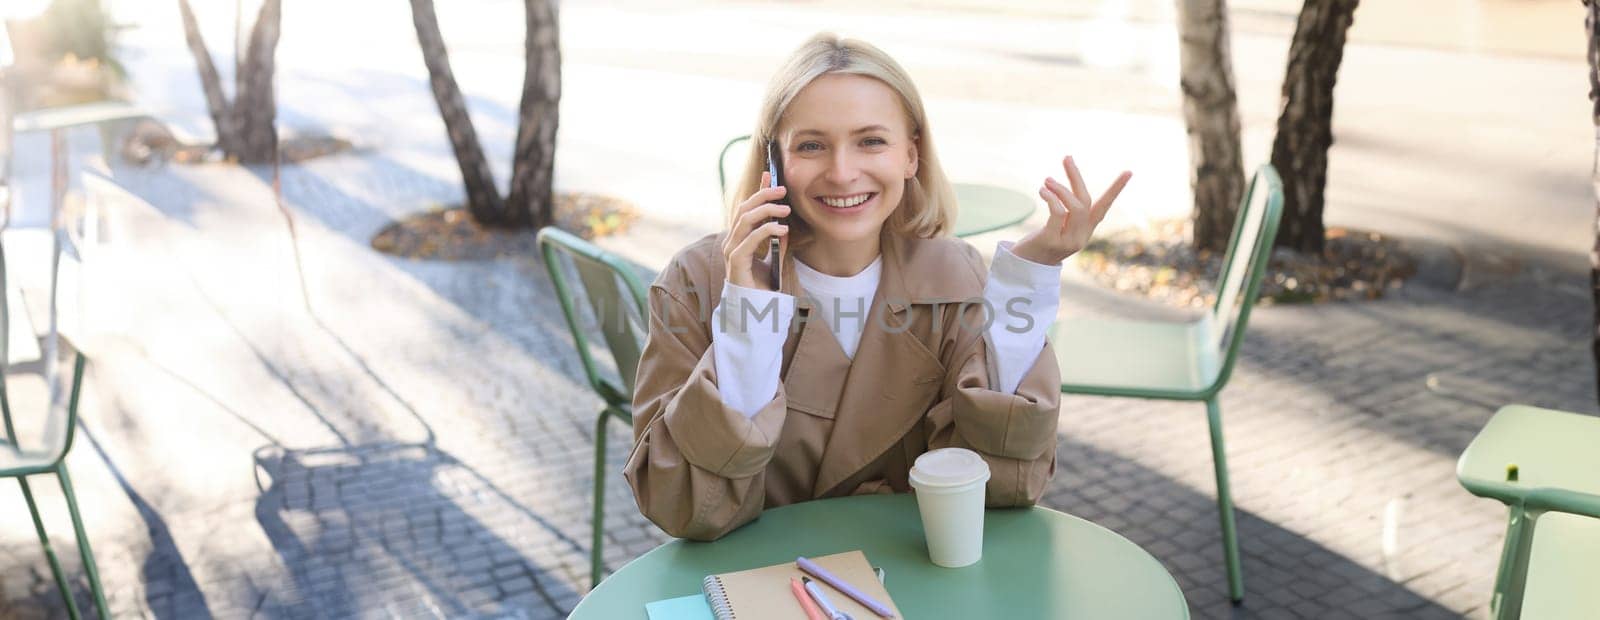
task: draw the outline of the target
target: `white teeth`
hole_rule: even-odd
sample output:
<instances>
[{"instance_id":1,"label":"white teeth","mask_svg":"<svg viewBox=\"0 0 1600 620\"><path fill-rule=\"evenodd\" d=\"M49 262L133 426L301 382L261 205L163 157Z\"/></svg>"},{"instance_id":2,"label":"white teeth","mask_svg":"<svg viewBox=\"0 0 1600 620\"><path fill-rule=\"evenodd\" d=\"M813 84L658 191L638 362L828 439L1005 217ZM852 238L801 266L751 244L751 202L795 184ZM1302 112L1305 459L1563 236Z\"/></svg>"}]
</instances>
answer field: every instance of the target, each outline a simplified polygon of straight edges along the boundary
<instances>
[{"instance_id":1,"label":"white teeth","mask_svg":"<svg viewBox=\"0 0 1600 620\"><path fill-rule=\"evenodd\" d=\"M873 195L869 193L843 199L825 198L820 199L830 207L841 208L849 208L860 204L869 199Z\"/></svg>"}]
</instances>

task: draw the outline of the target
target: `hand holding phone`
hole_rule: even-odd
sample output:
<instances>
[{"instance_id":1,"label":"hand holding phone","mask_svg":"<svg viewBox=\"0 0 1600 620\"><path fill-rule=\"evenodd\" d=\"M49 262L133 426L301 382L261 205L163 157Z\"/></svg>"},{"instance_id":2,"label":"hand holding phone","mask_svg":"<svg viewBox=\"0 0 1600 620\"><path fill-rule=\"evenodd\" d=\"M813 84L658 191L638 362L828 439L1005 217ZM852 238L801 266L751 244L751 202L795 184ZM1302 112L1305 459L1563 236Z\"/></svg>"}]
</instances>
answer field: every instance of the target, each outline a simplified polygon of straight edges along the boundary
<instances>
[{"instance_id":1,"label":"hand holding phone","mask_svg":"<svg viewBox=\"0 0 1600 620\"><path fill-rule=\"evenodd\" d=\"M787 220L791 207L784 203L787 189L773 180L772 169L762 173L758 189L735 208L735 215L728 232L724 237L722 251L725 260L727 281L732 284L748 288L770 287L774 290L781 290L781 255L784 247L781 240L788 232Z\"/></svg>"}]
</instances>

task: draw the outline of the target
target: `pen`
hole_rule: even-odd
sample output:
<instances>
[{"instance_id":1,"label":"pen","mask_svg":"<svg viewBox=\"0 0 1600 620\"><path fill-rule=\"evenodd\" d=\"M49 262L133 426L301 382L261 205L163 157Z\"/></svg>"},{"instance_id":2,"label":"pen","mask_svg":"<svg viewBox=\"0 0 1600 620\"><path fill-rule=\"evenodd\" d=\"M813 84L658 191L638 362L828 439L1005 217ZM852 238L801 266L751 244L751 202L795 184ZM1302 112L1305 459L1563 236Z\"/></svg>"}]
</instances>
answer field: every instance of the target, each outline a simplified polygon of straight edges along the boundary
<instances>
[{"instance_id":1,"label":"pen","mask_svg":"<svg viewBox=\"0 0 1600 620\"><path fill-rule=\"evenodd\" d=\"M791 578L791 590L797 600L807 616L808 620L831 620L823 616L821 612L804 589L799 580Z\"/></svg>"},{"instance_id":2,"label":"pen","mask_svg":"<svg viewBox=\"0 0 1600 620\"><path fill-rule=\"evenodd\" d=\"M799 568L847 595L878 615L884 618L894 618L895 614L885 605L875 600L861 591L840 579L810 560L804 557L798 557L796 561Z\"/></svg>"},{"instance_id":3,"label":"pen","mask_svg":"<svg viewBox=\"0 0 1600 620\"><path fill-rule=\"evenodd\" d=\"M840 611L832 605L821 591L809 577L802 577L804 588L821 608L824 614L831 620L851 620L850 616Z\"/></svg>"}]
</instances>

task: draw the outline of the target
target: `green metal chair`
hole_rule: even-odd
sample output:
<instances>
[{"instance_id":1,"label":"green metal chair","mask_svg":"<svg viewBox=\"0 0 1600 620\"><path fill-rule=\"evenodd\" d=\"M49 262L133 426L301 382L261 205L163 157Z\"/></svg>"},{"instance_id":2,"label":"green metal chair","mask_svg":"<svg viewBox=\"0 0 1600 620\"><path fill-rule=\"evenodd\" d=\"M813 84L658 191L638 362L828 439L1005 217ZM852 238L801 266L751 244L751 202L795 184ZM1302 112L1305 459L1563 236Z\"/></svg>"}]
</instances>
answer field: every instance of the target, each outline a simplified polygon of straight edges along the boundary
<instances>
[{"instance_id":1,"label":"green metal chair","mask_svg":"<svg viewBox=\"0 0 1600 620\"><path fill-rule=\"evenodd\" d=\"M740 135L728 141L719 153L718 161L719 194L726 199L728 178L730 177L728 170L730 164L741 160L734 148L742 143L749 142L753 137L749 135ZM735 154L735 159L731 163L729 157L731 151Z\"/></svg>"},{"instance_id":2,"label":"green metal chair","mask_svg":"<svg viewBox=\"0 0 1600 620\"><path fill-rule=\"evenodd\" d=\"M0 443L0 478L16 478L20 485L37 533L70 616L75 619L81 617L64 572L50 543L28 480L29 476L54 473L63 491L77 540L79 553L86 573L99 617L108 618L109 613L93 555L64 459L71 448L77 423L77 410L85 357L75 350L62 352L73 357L73 373L64 411L56 405L53 364L58 361L47 354L40 359L49 392L47 415L37 442L26 442L19 436L12 414L6 379L12 374L9 362L11 307L4 294L0 293L0 414L3 418L6 440ZM3 247L0 247L0 291L7 286ZM57 348L51 345L46 351L54 352Z\"/></svg>"},{"instance_id":3,"label":"green metal chair","mask_svg":"<svg viewBox=\"0 0 1600 620\"><path fill-rule=\"evenodd\" d=\"M607 422L614 417L631 427L633 419L631 405L636 373L647 329L643 321L648 317L646 289L626 261L570 233L551 227L540 230L538 240L546 266L556 290L588 380L605 404L596 421L591 562L591 588L603 579L604 565L602 559ZM589 330L583 325L576 303L576 296L558 259L561 254L568 256L582 286L592 314L615 364L621 385L602 375L590 350Z\"/></svg>"},{"instance_id":4,"label":"green metal chair","mask_svg":"<svg viewBox=\"0 0 1600 620\"><path fill-rule=\"evenodd\" d=\"M1495 618L1505 620L1523 617L1543 619L1594 618L1600 608L1600 518L1600 418L1522 405L1509 405L1499 409L1463 452L1456 468L1459 482L1473 495L1499 500L1509 507L1508 527L1491 603Z\"/></svg>"},{"instance_id":5,"label":"green metal chair","mask_svg":"<svg viewBox=\"0 0 1600 620\"><path fill-rule=\"evenodd\" d=\"M957 237L968 237L1009 227L1025 221L1036 208L1037 199L1010 189L988 185L965 183L953 183L959 209L952 234ZM731 139L720 151L718 159L719 188L722 196L726 197L730 165L742 161L742 157L735 147L750 140L751 136L743 135Z\"/></svg>"},{"instance_id":6,"label":"green metal chair","mask_svg":"<svg viewBox=\"0 0 1600 620\"><path fill-rule=\"evenodd\" d=\"M1222 269L1215 306L1197 322L1175 323L1122 320L1076 319L1056 323L1051 335L1062 377L1062 393L1202 402L1206 403L1230 598L1236 604L1242 601L1244 593L1218 397L1231 375L1253 303L1257 298L1282 212L1283 194L1280 178L1270 164L1258 168L1239 209Z\"/></svg>"}]
</instances>

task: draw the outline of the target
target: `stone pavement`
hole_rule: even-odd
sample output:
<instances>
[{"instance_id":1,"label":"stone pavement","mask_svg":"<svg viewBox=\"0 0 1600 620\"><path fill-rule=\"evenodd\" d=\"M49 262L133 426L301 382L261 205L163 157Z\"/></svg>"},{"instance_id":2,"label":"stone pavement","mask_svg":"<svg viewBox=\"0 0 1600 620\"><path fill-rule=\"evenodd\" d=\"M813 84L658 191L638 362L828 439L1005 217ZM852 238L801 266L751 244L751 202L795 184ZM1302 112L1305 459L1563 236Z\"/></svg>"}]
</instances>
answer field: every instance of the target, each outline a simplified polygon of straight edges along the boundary
<instances>
[{"instance_id":1,"label":"stone pavement","mask_svg":"<svg viewBox=\"0 0 1600 620\"><path fill-rule=\"evenodd\" d=\"M114 615L169 617L562 617L584 593L592 420L601 403L587 391L542 265L531 257L455 265L398 260L371 252L365 241L392 217L459 196L458 188L377 152L336 157L285 170L288 218L273 205L263 172L225 166L114 170L129 196L104 195L106 241L87 250L84 285L95 291L76 338L92 358L79 441L70 458ZM1595 394L1585 338L1589 309L1581 275L1537 268L1479 274L1469 261L1463 291L1414 286L1372 303L1263 308L1255 316L1238 370L1223 399L1249 596L1242 609L1226 604L1204 418L1198 405L1073 397L1063 403L1059 470L1044 503L1109 527L1151 551L1176 576L1198 617L1483 617L1505 515L1497 504L1469 496L1454 482L1453 460L1496 406L1515 401L1594 412ZM63 612L36 541L20 523L0 533L0 617L49 617ZM636 511L619 477L611 476L607 560L617 567L664 540ZM645 273L703 230L646 221L602 244L635 260ZM1180 314L1094 288L1074 277L1064 293L1068 313L1176 317ZM53 538L64 553L72 550L58 495L42 493ZM615 473L628 445L622 432L611 446ZM5 514L20 515L20 497L0 495ZM1015 230L974 240L985 249Z\"/></svg>"}]
</instances>

